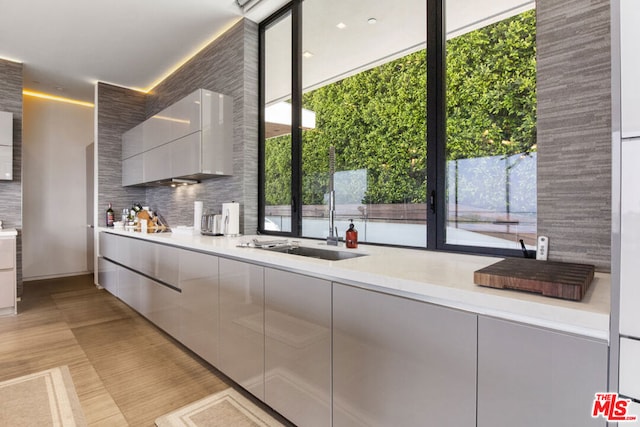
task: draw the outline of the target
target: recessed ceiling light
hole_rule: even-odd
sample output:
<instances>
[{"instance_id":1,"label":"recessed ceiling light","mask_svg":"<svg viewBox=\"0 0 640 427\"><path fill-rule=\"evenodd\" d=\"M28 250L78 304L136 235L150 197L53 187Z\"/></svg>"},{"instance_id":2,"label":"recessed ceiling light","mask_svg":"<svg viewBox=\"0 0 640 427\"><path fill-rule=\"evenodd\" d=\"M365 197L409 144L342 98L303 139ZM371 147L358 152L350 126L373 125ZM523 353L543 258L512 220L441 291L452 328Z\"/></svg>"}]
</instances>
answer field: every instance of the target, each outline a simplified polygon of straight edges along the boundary
<instances>
[{"instance_id":1,"label":"recessed ceiling light","mask_svg":"<svg viewBox=\"0 0 640 427\"><path fill-rule=\"evenodd\" d=\"M347 25L342 22L340 22L335 26L339 29L343 29L347 27Z\"/></svg>"},{"instance_id":2,"label":"recessed ceiling light","mask_svg":"<svg viewBox=\"0 0 640 427\"><path fill-rule=\"evenodd\" d=\"M377 23L377 19L375 18L370 18L366 21L370 24L375 24Z\"/></svg>"},{"instance_id":3,"label":"recessed ceiling light","mask_svg":"<svg viewBox=\"0 0 640 427\"><path fill-rule=\"evenodd\" d=\"M304 51L303 53L303 57L306 58L311 58L313 55L314 54L309 51Z\"/></svg>"}]
</instances>

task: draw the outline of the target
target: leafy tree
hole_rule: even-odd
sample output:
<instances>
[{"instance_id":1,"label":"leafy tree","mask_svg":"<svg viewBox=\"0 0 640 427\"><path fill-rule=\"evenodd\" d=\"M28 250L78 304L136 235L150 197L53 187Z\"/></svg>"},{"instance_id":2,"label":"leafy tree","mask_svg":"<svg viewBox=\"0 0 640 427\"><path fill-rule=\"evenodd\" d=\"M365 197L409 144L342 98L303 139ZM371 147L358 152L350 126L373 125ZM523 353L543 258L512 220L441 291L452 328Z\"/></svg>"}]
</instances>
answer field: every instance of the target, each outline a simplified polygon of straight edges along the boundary
<instances>
[{"instance_id":1,"label":"leafy tree","mask_svg":"<svg viewBox=\"0 0 640 427\"><path fill-rule=\"evenodd\" d=\"M519 153L529 153L536 150L536 77L535 10L530 10L519 15L463 35L447 42L447 160L497 155L509 155Z\"/></svg>"},{"instance_id":2,"label":"leafy tree","mask_svg":"<svg viewBox=\"0 0 640 427\"><path fill-rule=\"evenodd\" d=\"M426 126L426 54L423 50L307 93L303 97L303 107L316 112L316 129L303 131L303 169L305 174L303 204L321 203L327 190L326 179L328 172L328 151L330 145L334 145L336 152L336 170L366 169L368 185L364 203L424 202L426 190L425 162L426 158L425 130ZM321 182L324 176L325 184Z\"/></svg>"},{"instance_id":3,"label":"leafy tree","mask_svg":"<svg viewBox=\"0 0 640 427\"><path fill-rule=\"evenodd\" d=\"M265 199L266 206L285 205L291 204L291 193L290 189L291 177L291 135L285 135L268 139L265 145L265 173L266 177L264 185Z\"/></svg>"},{"instance_id":4,"label":"leafy tree","mask_svg":"<svg viewBox=\"0 0 640 427\"><path fill-rule=\"evenodd\" d=\"M425 203L426 196L426 52L422 50L304 94L303 107L316 113L316 128L303 131L303 204L322 204L328 189L328 154L330 144L336 147L336 170L366 169L368 186L362 203ZM447 160L532 152L536 150L535 14L532 10L447 41ZM290 204L290 136L280 136L266 141L266 173L265 190L267 205Z\"/></svg>"}]
</instances>

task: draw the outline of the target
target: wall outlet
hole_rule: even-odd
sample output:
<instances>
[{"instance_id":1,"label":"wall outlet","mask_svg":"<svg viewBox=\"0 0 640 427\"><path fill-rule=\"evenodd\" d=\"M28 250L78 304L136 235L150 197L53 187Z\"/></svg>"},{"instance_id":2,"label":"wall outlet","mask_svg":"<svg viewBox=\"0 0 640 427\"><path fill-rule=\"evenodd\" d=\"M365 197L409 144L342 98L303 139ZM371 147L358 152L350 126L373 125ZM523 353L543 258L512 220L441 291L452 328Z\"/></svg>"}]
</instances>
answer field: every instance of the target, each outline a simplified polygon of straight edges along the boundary
<instances>
[{"instance_id":1,"label":"wall outlet","mask_svg":"<svg viewBox=\"0 0 640 427\"><path fill-rule=\"evenodd\" d=\"M548 237L544 236L539 236L537 240L537 244L536 259L539 260L547 260L548 255L549 243Z\"/></svg>"}]
</instances>

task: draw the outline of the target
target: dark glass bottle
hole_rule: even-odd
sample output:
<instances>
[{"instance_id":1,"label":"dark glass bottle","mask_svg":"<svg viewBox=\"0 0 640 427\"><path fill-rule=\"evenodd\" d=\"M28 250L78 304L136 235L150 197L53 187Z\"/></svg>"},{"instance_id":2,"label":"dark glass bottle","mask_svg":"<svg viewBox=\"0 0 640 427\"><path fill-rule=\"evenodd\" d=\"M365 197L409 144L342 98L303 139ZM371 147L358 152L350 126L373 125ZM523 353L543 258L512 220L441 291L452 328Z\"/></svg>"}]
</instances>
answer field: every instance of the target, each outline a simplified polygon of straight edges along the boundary
<instances>
[{"instance_id":1,"label":"dark glass bottle","mask_svg":"<svg viewBox=\"0 0 640 427\"><path fill-rule=\"evenodd\" d=\"M358 246L358 242L357 231L353 223L353 219L350 219L351 222L347 231L346 232L346 247L349 248L357 248Z\"/></svg>"},{"instance_id":2,"label":"dark glass bottle","mask_svg":"<svg viewBox=\"0 0 640 427\"><path fill-rule=\"evenodd\" d=\"M112 204L110 202L106 211L106 226L109 227L113 227L114 225L114 212L112 208Z\"/></svg>"}]
</instances>

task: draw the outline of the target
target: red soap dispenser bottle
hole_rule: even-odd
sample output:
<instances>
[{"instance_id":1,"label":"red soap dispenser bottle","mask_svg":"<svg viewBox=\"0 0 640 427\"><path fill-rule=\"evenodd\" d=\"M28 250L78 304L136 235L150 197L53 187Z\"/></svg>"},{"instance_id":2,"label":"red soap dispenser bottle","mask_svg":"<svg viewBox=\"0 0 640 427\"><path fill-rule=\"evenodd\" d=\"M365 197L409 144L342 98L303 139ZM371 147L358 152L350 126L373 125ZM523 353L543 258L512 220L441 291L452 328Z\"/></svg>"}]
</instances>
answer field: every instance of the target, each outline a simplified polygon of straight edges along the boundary
<instances>
[{"instance_id":1,"label":"red soap dispenser bottle","mask_svg":"<svg viewBox=\"0 0 640 427\"><path fill-rule=\"evenodd\" d=\"M357 248L358 246L358 239L357 234L358 234L353 223L353 219L350 219L351 222L347 231L346 232L346 247L349 248Z\"/></svg>"}]
</instances>

